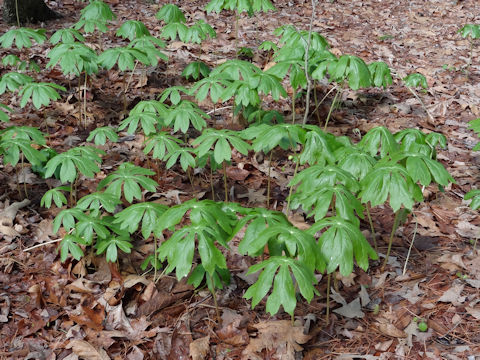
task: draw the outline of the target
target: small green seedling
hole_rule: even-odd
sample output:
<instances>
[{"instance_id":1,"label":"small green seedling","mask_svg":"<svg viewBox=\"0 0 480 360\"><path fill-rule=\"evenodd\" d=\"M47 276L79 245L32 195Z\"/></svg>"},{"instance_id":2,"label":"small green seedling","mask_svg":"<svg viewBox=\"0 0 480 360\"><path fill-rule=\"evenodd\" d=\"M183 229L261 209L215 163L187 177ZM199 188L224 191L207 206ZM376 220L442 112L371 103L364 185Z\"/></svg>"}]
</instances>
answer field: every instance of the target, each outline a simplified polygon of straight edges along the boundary
<instances>
[{"instance_id":1,"label":"small green seedling","mask_svg":"<svg viewBox=\"0 0 480 360\"><path fill-rule=\"evenodd\" d=\"M416 317L414 317L413 321L417 323L418 330L421 332L427 332L428 330L428 326L427 322L423 319Z\"/></svg>"},{"instance_id":2,"label":"small green seedling","mask_svg":"<svg viewBox=\"0 0 480 360\"><path fill-rule=\"evenodd\" d=\"M414 89L420 86L425 93L427 88L428 90L428 85L425 76L419 73L412 73L402 79L404 83L407 88L414 96L418 100L425 111L431 120L434 121L434 119L432 115L422 100Z\"/></svg>"},{"instance_id":3,"label":"small green seedling","mask_svg":"<svg viewBox=\"0 0 480 360\"><path fill-rule=\"evenodd\" d=\"M459 32L463 38L468 38L470 42L470 53L468 62L467 67L467 72L470 67L472 62L473 50L474 41L478 39L480 39L480 25L476 24L467 24L460 29Z\"/></svg>"}]
</instances>

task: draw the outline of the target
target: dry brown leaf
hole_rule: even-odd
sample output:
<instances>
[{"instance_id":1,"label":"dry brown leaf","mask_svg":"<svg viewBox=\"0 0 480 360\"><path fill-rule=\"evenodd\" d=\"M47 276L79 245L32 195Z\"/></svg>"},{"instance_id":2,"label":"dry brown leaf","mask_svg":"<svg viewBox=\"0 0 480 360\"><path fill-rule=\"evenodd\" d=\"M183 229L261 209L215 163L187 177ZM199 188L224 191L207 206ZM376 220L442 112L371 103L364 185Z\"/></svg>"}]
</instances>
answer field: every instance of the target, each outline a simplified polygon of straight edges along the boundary
<instances>
[{"instance_id":1,"label":"dry brown leaf","mask_svg":"<svg viewBox=\"0 0 480 360\"><path fill-rule=\"evenodd\" d=\"M260 352L264 349L269 349L276 348L277 350L275 358L285 360L295 360L295 351L300 351L304 349L298 344L305 344L312 336L303 334L303 326L292 326L291 321L287 320L283 320L281 321L273 321L261 322L253 326L259 330L259 332L256 338L252 338L249 344L242 353L247 359L255 359L259 358L256 353Z\"/></svg>"},{"instance_id":2,"label":"dry brown leaf","mask_svg":"<svg viewBox=\"0 0 480 360\"><path fill-rule=\"evenodd\" d=\"M480 307L477 307L475 308L467 306L468 307L465 307L466 312L476 319L479 320L480 320Z\"/></svg>"},{"instance_id":3,"label":"dry brown leaf","mask_svg":"<svg viewBox=\"0 0 480 360\"><path fill-rule=\"evenodd\" d=\"M446 291L438 300L440 302L447 302L451 303L455 306L457 306L461 304L466 301L466 296L462 296L461 293L463 290L465 285L463 284L454 284L451 288Z\"/></svg>"},{"instance_id":4,"label":"dry brown leaf","mask_svg":"<svg viewBox=\"0 0 480 360\"><path fill-rule=\"evenodd\" d=\"M189 347L190 351L190 355L192 358L192 360L201 360L205 359L209 351L209 346L210 336L205 336L207 337L200 338L195 340L190 343Z\"/></svg>"},{"instance_id":5,"label":"dry brown leaf","mask_svg":"<svg viewBox=\"0 0 480 360\"><path fill-rule=\"evenodd\" d=\"M387 336L398 338L406 338L407 334L403 331L395 327L393 324L389 323L377 323L377 327L379 331L383 334Z\"/></svg>"},{"instance_id":6,"label":"dry brown leaf","mask_svg":"<svg viewBox=\"0 0 480 360\"><path fill-rule=\"evenodd\" d=\"M94 346L87 342L83 340L72 340L67 344L66 348L69 349L71 348L74 353L82 359L89 360L110 360L110 358L105 351L101 347L97 350Z\"/></svg>"}]
</instances>

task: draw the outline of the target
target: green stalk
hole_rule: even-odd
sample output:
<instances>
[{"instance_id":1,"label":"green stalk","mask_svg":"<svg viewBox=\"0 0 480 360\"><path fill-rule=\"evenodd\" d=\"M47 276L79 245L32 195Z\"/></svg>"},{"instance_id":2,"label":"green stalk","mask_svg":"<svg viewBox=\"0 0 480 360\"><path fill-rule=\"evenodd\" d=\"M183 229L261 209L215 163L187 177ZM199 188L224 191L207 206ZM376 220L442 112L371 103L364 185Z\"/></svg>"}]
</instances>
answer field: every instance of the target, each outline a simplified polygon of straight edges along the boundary
<instances>
[{"instance_id":1,"label":"green stalk","mask_svg":"<svg viewBox=\"0 0 480 360\"><path fill-rule=\"evenodd\" d=\"M294 87L292 95L292 124L295 124L295 106L296 94L296 90Z\"/></svg>"},{"instance_id":2,"label":"green stalk","mask_svg":"<svg viewBox=\"0 0 480 360\"><path fill-rule=\"evenodd\" d=\"M376 235L374 225L371 217L370 210L370 206L368 202L366 205L366 212L369 223L371 229L372 237L374 243L375 251L378 252L377 242L376 239Z\"/></svg>"},{"instance_id":3,"label":"green stalk","mask_svg":"<svg viewBox=\"0 0 480 360\"><path fill-rule=\"evenodd\" d=\"M225 161L222 163L223 167L223 172L224 184L225 198L225 202L228 202L228 193L227 178L226 169L226 165Z\"/></svg>"},{"instance_id":4,"label":"green stalk","mask_svg":"<svg viewBox=\"0 0 480 360\"><path fill-rule=\"evenodd\" d=\"M209 288L210 291L212 295L214 302L216 312L217 322L219 324L221 324L221 320L216 293L214 287L214 283L213 276L210 274L208 274L212 287L212 289Z\"/></svg>"},{"instance_id":5,"label":"green stalk","mask_svg":"<svg viewBox=\"0 0 480 360\"><path fill-rule=\"evenodd\" d=\"M83 94L83 107L84 125L85 130L87 127L87 120L86 103L86 97L87 93L86 89L87 85L87 74L85 71L85 76Z\"/></svg>"},{"instance_id":6,"label":"green stalk","mask_svg":"<svg viewBox=\"0 0 480 360\"><path fill-rule=\"evenodd\" d=\"M15 0L15 8L16 14L17 26L20 27L19 14L18 4L18 0Z\"/></svg>"},{"instance_id":7,"label":"green stalk","mask_svg":"<svg viewBox=\"0 0 480 360\"><path fill-rule=\"evenodd\" d=\"M389 254L390 254L394 235L398 227L400 219L400 210L395 213L395 216L392 230L389 238L389 242L385 259L383 264L381 268L382 273L384 269L388 262Z\"/></svg>"},{"instance_id":8,"label":"green stalk","mask_svg":"<svg viewBox=\"0 0 480 360\"><path fill-rule=\"evenodd\" d=\"M26 183L25 174L24 172L23 180L25 196L28 200L27 184L26 186ZM21 157L21 169L24 170L24 155L22 152Z\"/></svg>"},{"instance_id":9,"label":"green stalk","mask_svg":"<svg viewBox=\"0 0 480 360\"><path fill-rule=\"evenodd\" d=\"M238 58L238 43L239 25L239 15L237 10L235 13L235 57Z\"/></svg>"},{"instance_id":10,"label":"green stalk","mask_svg":"<svg viewBox=\"0 0 480 360\"><path fill-rule=\"evenodd\" d=\"M294 186L290 187L287 203L286 214L288 218L288 215L290 207L291 198L293 187ZM298 170L299 162L297 158L296 166L295 168L293 177L295 177Z\"/></svg>"},{"instance_id":11,"label":"green stalk","mask_svg":"<svg viewBox=\"0 0 480 360\"><path fill-rule=\"evenodd\" d=\"M472 63L473 51L473 39L470 39L470 54L467 66L467 78L468 78L470 70L470 67Z\"/></svg>"},{"instance_id":12,"label":"green stalk","mask_svg":"<svg viewBox=\"0 0 480 360\"><path fill-rule=\"evenodd\" d=\"M336 101L341 91L341 89L337 89L337 91L335 95L329 110L326 120L324 128L324 131L326 131L328 124L330 118L333 110L336 104Z\"/></svg>"},{"instance_id":13,"label":"green stalk","mask_svg":"<svg viewBox=\"0 0 480 360\"><path fill-rule=\"evenodd\" d=\"M210 183L212 195L212 200L215 201L215 196L213 182L213 171L211 165L210 168Z\"/></svg>"},{"instance_id":14,"label":"green stalk","mask_svg":"<svg viewBox=\"0 0 480 360\"><path fill-rule=\"evenodd\" d=\"M328 327L329 323L330 307L330 290L331 278L331 274L330 272L327 276L327 288L326 311L326 324Z\"/></svg>"},{"instance_id":15,"label":"green stalk","mask_svg":"<svg viewBox=\"0 0 480 360\"><path fill-rule=\"evenodd\" d=\"M426 106L419 96L415 90L410 87L407 86L407 88L414 96L420 103L423 108L431 120L434 121L434 117L433 116L427 108Z\"/></svg>"},{"instance_id":16,"label":"green stalk","mask_svg":"<svg viewBox=\"0 0 480 360\"><path fill-rule=\"evenodd\" d=\"M317 95L316 81L314 81L314 93L315 109L314 111L318 121L319 125L320 127L321 125L321 119L318 111L319 105Z\"/></svg>"},{"instance_id":17,"label":"green stalk","mask_svg":"<svg viewBox=\"0 0 480 360\"><path fill-rule=\"evenodd\" d=\"M127 93L133 77L134 73L135 70L139 62L136 59L134 66L134 67L130 75L128 82L125 84L124 89L124 111L125 113L127 108L127 104L126 93Z\"/></svg>"},{"instance_id":18,"label":"green stalk","mask_svg":"<svg viewBox=\"0 0 480 360\"><path fill-rule=\"evenodd\" d=\"M269 160L268 176L267 181L267 199L266 204L267 210L269 207L270 199L271 181L271 163L272 159L273 149L270 151Z\"/></svg>"},{"instance_id":19,"label":"green stalk","mask_svg":"<svg viewBox=\"0 0 480 360\"><path fill-rule=\"evenodd\" d=\"M154 234L154 283L156 283L157 275L157 238Z\"/></svg>"}]
</instances>

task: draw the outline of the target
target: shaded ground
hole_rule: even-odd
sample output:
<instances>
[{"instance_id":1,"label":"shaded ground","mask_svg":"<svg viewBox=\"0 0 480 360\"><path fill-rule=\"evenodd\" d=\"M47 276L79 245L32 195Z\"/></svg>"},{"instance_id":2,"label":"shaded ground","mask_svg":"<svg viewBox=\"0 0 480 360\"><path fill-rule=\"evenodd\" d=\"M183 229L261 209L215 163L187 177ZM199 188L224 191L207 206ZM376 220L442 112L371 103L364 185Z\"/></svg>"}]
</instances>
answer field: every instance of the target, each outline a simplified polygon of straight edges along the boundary
<instances>
[{"instance_id":1,"label":"shaded ground","mask_svg":"<svg viewBox=\"0 0 480 360\"><path fill-rule=\"evenodd\" d=\"M212 299L208 290L197 291L169 276L165 276L154 286L151 274L142 275L140 267L145 255L152 252L153 244L139 242L132 253L113 265L91 254L79 262L69 260L61 263L54 243L34 248L28 248L59 238L50 232L54 212L40 208L39 199L50 185L35 176L27 182L31 203L17 213L14 228L21 236L0 238L0 358L57 359L187 359L190 351L194 358L239 359L421 359L473 359L480 356L480 258L471 243L480 233L478 214L467 207L462 196L473 187L478 187L478 156L470 151L477 141L467 127L467 121L480 117L480 43L474 50L473 63L468 78L463 70L468 59L469 44L456 33L464 23L480 23L480 3L474 0L454 1L342 1L320 3L313 27L328 39L336 54L354 54L368 61L386 61L395 72L396 80L386 91L346 92L342 108L335 112L329 131L354 137L376 125L384 125L393 131L411 127L443 133L448 138L448 149L440 152L439 158L458 182L441 193L427 188L426 200L397 232L391 260L384 272L375 261L367 274L359 269L350 277L335 279L331 305L336 310L326 325L326 279L322 279L318 288L320 294L309 304L300 301L296 311L296 327L292 328L287 313L268 318L261 303L253 311L242 296L248 284L243 274L249 265L233 249L228 259L235 270L232 285L218 292L223 322L218 326ZM226 58L234 58L233 17L229 12L205 17L216 30L219 38L196 47L173 41L166 50L171 62L137 73L128 96L129 109L141 99L151 98L167 87L185 83L178 75L188 62L199 59L213 66ZM78 107L73 84L69 93L54 105L41 111L31 108L19 109L11 118L16 124L33 125L50 134L49 145L59 150L83 143L89 132L78 128ZM274 40L273 31L279 24L291 24L307 30L311 12L310 2L275 1L278 13L240 19L240 45L254 48L265 40ZM122 115L122 77L118 72L100 73L89 87L89 128L118 123ZM192 186L181 171L166 171L161 165L152 164L158 173L159 191L155 196L167 204L210 195L207 175L197 177ZM230 182L245 205L264 203L260 186L266 184L265 160L235 156L235 164L241 163L249 173L244 180L237 180L234 167L230 168ZM120 20L133 19L142 20L155 36L159 26L154 16L161 4L110 1L110 5ZM106 173L125 159L141 165L146 161L141 151L142 138L133 139L110 147L102 169ZM421 97L434 118L428 117L419 103L398 80L411 72L419 72L426 76L430 89ZM287 154L279 153L273 157L278 177L273 193L275 207L281 209L287 193L279 184L294 173L284 160ZM0 167L0 199L4 205L24 199L17 193L14 169ZM372 211L382 253L394 219L389 208L378 208ZM83 3L65 1L59 10L66 18L45 25L49 32L75 22ZM204 0L178 3L190 19L204 18ZM68 82L57 69L41 73L37 78L68 86ZM46 46L36 46L29 50L44 67ZM96 188L97 179L83 181L80 196ZM116 41L113 30L101 38L104 48ZM221 125L230 115L230 109L220 109L216 121ZM262 69L270 60L260 53L252 59ZM419 333L417 325L423 318L429 331ZM285 101L276 106L287 114L291 105ZM403 275L403 270L412 238L415 242ZM221 174L216 174L216 187L221 196ZM19 99L1 99L15 106ZM97 39L91 36L87 41L96 47ZM304 108L300 102L297 106L300 116ZM326 87L317 89L322 93L329 91Z\"/></svg>"}]
</instances>

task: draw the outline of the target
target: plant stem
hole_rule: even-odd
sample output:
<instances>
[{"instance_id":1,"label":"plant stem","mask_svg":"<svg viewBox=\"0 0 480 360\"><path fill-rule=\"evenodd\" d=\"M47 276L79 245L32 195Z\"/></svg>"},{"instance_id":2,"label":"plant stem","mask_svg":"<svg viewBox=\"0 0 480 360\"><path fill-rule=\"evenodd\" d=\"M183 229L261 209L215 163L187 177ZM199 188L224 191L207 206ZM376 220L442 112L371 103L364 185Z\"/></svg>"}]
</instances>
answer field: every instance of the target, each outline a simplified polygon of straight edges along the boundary
<instances>
[{"instance_id":1,"label":"plant stem","mask_svg":"<svg viewBox=\"0 0 480 360\"><path fill-rule=\"evenodd\" d=\"M239 25L239 15L237 11L235 13L235 57L238 58L238 43Z\"/></svg>"},{"instance_id":2,"label":"plant stem","mask_svg":"<svg viewBox=\"0 0 480 360\"><path fill-rule=\"evenodd\" d=\"M15 0L15 8L16 14L17 26L20 27L19 14L18 4L18 0Z\"/></svg>"},{"instance_id":3,"label":"plant stem","mask_svg":"<svg viewBox=\"0 0 480 360\"><path fill-rule=\"evenodd\" d=\"M136 60L134 66L134 67L131 73L127 83L126 84L124 88L124 112L125 112L127 107L126 94L128 90L132 80L134 72L138 64L138 60Z\"/></svg>"},{"instance_id":4,"label":"plant stem","mask_svg":"<svg viewBox=\"0 0 480 360\"><path fill-rule=\"evenodd\" d=\"M424 103L418 95L415 90L407 86L407 88L414 96L420 103L427 114L432 121L434 121L434 118L429 111Z\"/></svg>"},{"instance_id":5,"label":"plant stem","mask_svg":"<svg viewBox=\"0 0 480 360\"><path fill-rule=\"evenodd\" d=\"M211 165L210 168L210 183L212 195L212 200L215 201L215 196L213 182L213 171Z\"/></svg>"},{"instance_id":6,"label":"plant stem","mask_svg":"<svg viewBox=\"0 0 480 360\"><path fill-rule=\"evenodd\" d=\"M402 274L405 275L407 267L407 266L411 252L413 246L417 231L418 225L418 221L416 217L414 212L412 212L414 217L415 217L415 226L413 235L412 240L409 247L406 258Z\"/></svg>"},{"instance_id":7,"label":"plant stem","mask_svg":"<svg viewBox=\"0 0 480 360\"><path fill-rule=\"evenodd\" d=\"M295 124L295 106L296 94L296 90L294 87L292 95L292 124Z\"/></svg>"},{"instance_id":8,"label":"plant stem","mask_svg":"<svg viewBox=\"0 0 480 360\"><path fill-rule=\"evenodd\" d=\"M314 16L315 18L316 7L318 0L312 0L312 13L311 15L308 36L308 40L306 45L304 62L304 70L307 82L306 104L305 109L303 120L303 125L305 125L307 121L309 112L310 103L311 81L308 71L308 67L309 53L311 43L311 39L313 24Z\"/></svg>"},{"instance_id":9,"label":"plant stem","mask_svg":"<svg viewBox=\"0 0 480 360\"><path fill-rule=\"evenodd\" d=\"M154 234L153 238L154 236L154 283L156 283L157 273L157 238Z\"/></svg>"},{"instance_id":10,"label":"plant stem","mask_svg":"<svg viewBox=\"0 0 480 360\"><path fill-rule=\"evenodd\" d=\"M327 290L326 297L327 295L326 304L326 324L328 327L329 323L330 307L330 290L331 278L331 274L330 272L327 276Z\"/></svg>"},{"instance_id":11,"label":"plant stem","mask_svg":"<svg viewBox=\"0 0 480 360\"><path fill-rule=\"evenodd\" d=\"M368 202L366 205L366 212L370 227L372 235L372 238L374 243L375 251L378 252L377 242L376 239L376 235L374 225L371 217L370 210L370 206Z\"/></svg>"},{"instance_id":12,"label":"plant stem","mask_svg":"<svg viewBox=\"0 0 480 360\"><path fill-rule=\"evenodd\" d=\"M24 168L24 155L22 152L21 157L21 171L23 171L23 181L25 197L26 198L28 199L28 195L26 182L26 178Z\"/></svg>"},{"instance_id":13,"label":"plant stem","mask_svg":"<svg viewBox=\"0 0 480 360\"><path fill-rule=\"evenodd\" d=\"M214 283L213 276L210 274L208 274L213 289L209 289L212 295L214 302L216 312L217 322L219 324L221 324L221 320L216 293L214 288Z\"/></svg>"},{"instance_id":14,"label":"plant stem","mask_svg":"<svg viewBox=\"0 0 480 360\"><path fill-rule=\"evenodd\" d=\"M318 117L319 116L318 111L319 107L331 93L332 92L338 88L335 86L333 87L332 87L322 99L318 104L316 102L316 107L313 111L313 112L317 112ZM321 126L321 122L319 119L319 126Z\"/></svg>"},{"instance_id":15,"label":"plant stem","mask_svg":"<svg viewBox=\"0 0 480 360\"><path fill-rule=\"evenodd\" d=\"M286 214L288 218L288 215L290 208L291 197L292 193L293 187L290 187L287 203ZM297 158L296 166L294 172L293 178L294 177L295 177L298 170L299 162Z\"/></svg>"},{"instance_id":16,"label":"plant stem","mask_svg":"<svg viewBox=\"0 0 480 360\"><path fill-rule=\"evenodd\" d=\"M227 178L226 169L226 165L225 160L222 164L223 166L223 170L224 184L225 198L225 202L228 202L228 193Z\"/></svg>"},{"instance_id":17,"label":"plant stem","mask_svg":"<svg viewBox=\"0 0 480 360\"><path fill-rule=\"evenodd\" d=\"M318 111L319 105L317 95L316 81L314 81L314 93L315 109L314 111L318 121L319 125L320 127L321 125L321 120L320 115Z\"/></svg>"},{"instance_id":18,"label":"plant stem","mask_svg":"<svg viewBox=\"0 0 480 360\"><path fill-rule=\"evenodd\" d=\"M330 118L333 110L336 104L336 103L338 96L342 90L341 89L337 89L337 91L335 95L329 110L325 123L324 127L324 131L326 131L328 124Z\"/></svg>"},{"instance_id":19,"label":"plant stem","mask_svg":"<svg viewBox=\"0 0 480 360\"><path fill-rule=\"evenodd\" d=\"M388 260L391 250L394 235L398 227L400 218L400 210L396 212L395 215L394 221L391 233L389 238L389 242L388 246L387 251L384 262L381 268L382 273L384 269L388 262Z\"/></svg>"},{"instance_id":20,"label":"plant stem","mask_svg":"<svg viewBox=\"0 0 480 360\"><path fill-rule=\"evenodd\" d=\"M471 62L472 64L473 48L473 39L470 39L470 54L467 66L467 78L469 77Z\"/></svg>"},{"instance_id":21,"label":"plant stem","mask_svg":"<svg viewBox=\"0 0 480 360\"><path fill-rule=\"evenodd\" d=\"M273 148L270 152L269 158L269 162L268 166L269 166L268 170L267 187L267 197L266 204L267 210L269 207L270 199L271 181L271 162L272 160Z\"/></svg>"},{"instance_id":22,"label":"plant stem","mask_svg":"<svg viewBox=\"0 0 480 360\"><path fill-rule=\"evenodd\" d=\"M83 94L83 108L84 124L84 128L88 127L87 126L87 119L86 104L86 100L87 90L86 92L87 84L87 74L85 71L85 76Z\"/></svg>"}]
</instances>

